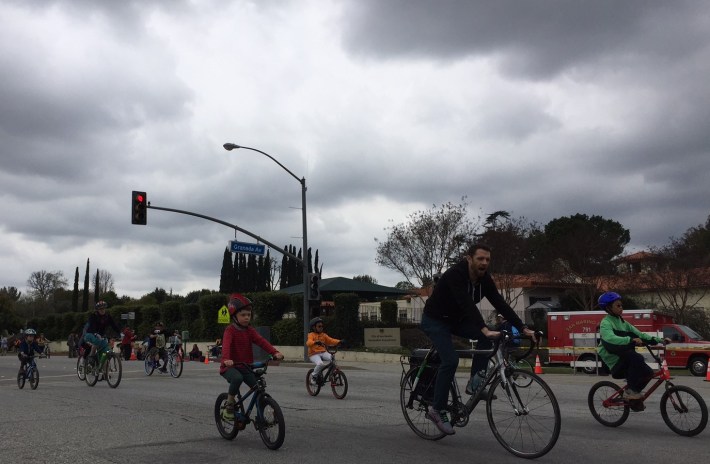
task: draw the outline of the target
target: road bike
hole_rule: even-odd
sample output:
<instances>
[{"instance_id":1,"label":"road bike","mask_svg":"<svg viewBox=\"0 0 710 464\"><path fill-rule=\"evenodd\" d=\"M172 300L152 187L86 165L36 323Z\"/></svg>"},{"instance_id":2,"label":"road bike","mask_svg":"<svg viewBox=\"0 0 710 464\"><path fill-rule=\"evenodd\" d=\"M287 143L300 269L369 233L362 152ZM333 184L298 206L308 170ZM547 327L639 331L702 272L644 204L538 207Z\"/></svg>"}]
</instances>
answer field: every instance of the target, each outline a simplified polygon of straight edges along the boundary
<instances>
[{"instance_id":1,"label":"road bike","mask_svg":"<svg viewBox=\"0 0 710 464\"><path fill-rule=\"evenodd\" d=\"M463 427L468 424L470 415L480 401L485 401L488 423L495 437L504 448L518 457L535 458L542 456L553 448L559 436L561 425L561 417L558 403L552 391L542 378L534 373L517 369L511 365L507 351L511 340L528 338L522 335L514 336L502 331L500 337L493 340L493 348L466 350L462 352L496 358L496 365L486 373L484 384L488 391L487 398L481 398L484 387L463 403L456 378L452 380L446 409L451 416L451 424L455 427ZM409 365L402 359L403 372L400 387L400 403L406 422L419 437L430 440L439 440L445 436L426 415L434 403L433 393L440 361L436 349L417 350L409 359ZM416 352L426 351L421 359ZM538 339L543 333L537 332Z\"/></svg>"},{"instance_id":2,"label":"road bike","mask_svg":"<svg viewBox=\"0 0 710 464\"><path fill-rule=\"evenodd\" d=\"M25 385L26 380L29 380L30 386L32 390L37 389L39 382L39 372L35 360L34 356L29 356L22 371L18 372L17 377L17 384L19 389L23 389Z\"/></svg>"},{"instance_id":3,"label":"road bike","mask_svg":"<svg viewBox=\"0 0 710 464\"><path fill-rule=\"evenodd\" d=\"M592 386L588 395L588 405L592 415L598 422L609 427L617 427L621 425L628 419L630 410L641 412L645 409L643 403L660 385L664 384L664 391L660 401L661 416L668 427L677 434L684 436L694 436L700 433L705 429L708 419L708 410L706 404L701 395L691 388L683 385L674 385L669 370L663 368L664 347L658 348L659 354L654 353L654 349L647 345L645 346L659 367L654 373L652 379L656 380L648 387L641 400L631 400L624 398L624 394L629 388L628 384L621 387L612 381L601 381ZM612 378L624 378L620 375Z\"/></svg>"},{"instance_id":4,"label":"road bike","mask_svg":"<svg viewBox=\"0 0 710 464\"><path fill-rule=\"evenodd\" d=\"M97 347L89 343L91 349L88 355L85 355L83 372L85 377L86 384L93 387L100 380L106 380L108 384L111 388L118 388L122 377L122 365L120 355L113 352L114 339L111 339L106 347L101 352L97 353Z\"/></svg>"},{"instance_id":5,"label":"road bike","mask_svg":"<svg viewBox=\"0 0 710 464\"><path fill-rule=\"evenodd\" d=\"M315 385L310 381L315 368L309 369L306 376L306 387L309 395L314 396L318 395L322 387L329 382L334 396L338 399L344 399L348 391L348 383L346 375L340 369L336 363L336 354L338 350L338 346L326 346L326 351L331 354L332 358L331 362L323 369L315 380Z\"/></svg>"},{"instance_id":6,"label":"road bike","mask_svg":"<svg viewBox=\"0 0 710 464\"><path fill-rule=\"evenodd\" d=\"M225 418L225 409L227 404L228 394L223 392L217 397L214 408L214 416L218 431L223 438L232 440L251 422L259 433L263 442L267 448L274 450L282 446L285 436L285 424L282 410L278 404L266 391L266 382L264 378L268 367L268 361L250 364L242 363L237 363L252 372L256 378L256 384L243 395L239 391L235 398L234 417L230 419ZM253 411L256 417L251 418Z\"/></svg>"}]
</instances>

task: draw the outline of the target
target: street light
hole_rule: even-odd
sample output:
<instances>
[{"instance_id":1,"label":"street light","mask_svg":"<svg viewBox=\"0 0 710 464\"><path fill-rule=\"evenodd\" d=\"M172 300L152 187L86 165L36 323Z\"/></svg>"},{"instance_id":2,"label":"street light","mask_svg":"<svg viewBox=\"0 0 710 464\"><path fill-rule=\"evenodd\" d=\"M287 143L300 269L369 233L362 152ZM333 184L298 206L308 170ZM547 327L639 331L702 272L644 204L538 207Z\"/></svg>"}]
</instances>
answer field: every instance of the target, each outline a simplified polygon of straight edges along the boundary
<instances>
[{"instance_id":1,"label":"street light","mask_svg":"<svg viewBox=\"0 0 710 464\"><path fill-rule=\"evenodd\" d=\"M306 214L306 190L307 190L305 177L299 178L292 172L277 160L270 155L258 149L242 146L232 143L226 143L222 146L228 151L240 148L257 152L269 158L277 164L301 184L302 212L302 240L303 292L303 312L304 334L304 361L308 361L306 342L308 338L309 326L309 303L308 292L309 288L308 263L307 225Z\"/></svg>"}]
</instances>

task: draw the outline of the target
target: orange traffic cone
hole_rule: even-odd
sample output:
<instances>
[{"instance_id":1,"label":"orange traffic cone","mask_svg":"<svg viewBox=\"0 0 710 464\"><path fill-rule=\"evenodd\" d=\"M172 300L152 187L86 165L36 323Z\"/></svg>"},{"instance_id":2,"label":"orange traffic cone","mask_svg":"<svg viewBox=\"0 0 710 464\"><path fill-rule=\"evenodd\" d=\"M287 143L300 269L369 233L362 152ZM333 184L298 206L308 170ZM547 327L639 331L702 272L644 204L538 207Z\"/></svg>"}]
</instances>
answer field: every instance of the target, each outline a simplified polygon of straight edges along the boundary
<instances>
[{"instance_id":1,"label":"orange traffic cone","mask_svg":"<svg viewBox=\"0 0 710 464\"><path fill-rule=\"evenodd\" d=\"M539 357L539 355L536 355L536 359L534 371L535 374L543 374L543 369L542 369Z\"/></svg>"},{"instance_id":2,"label":"orange traffic cone","mask_svg":"<svg viewBox=\"0 0 710 464\"><path fill-rule=\"evenodd\" d=\"M710 360L707 364L706 377L705 381L708 382L710 382Z\"/></svg>"},{"instance_id":3,"label":"orange traffic cone","mask_svg":"<svg viewBox=\"0 0 710 464\"><path fill-rule=\"evenodd\" d=\"M662 366L662 368L664 375L669 376L670 376L670 372L669 372L667 364L665 359L663 359Z\"/></svg>"},{"instance_id":4,"label":"orange traffic cone","mask_svg":"<svg viewBox=\"0 0 710 464\"><path fill-rule=\"evenodd\" d=\"M135 351L131 351L130 360L133 361L137 360L137 357Z\"/></svg>"},{"instance_id":5,"label":"orange traffic cone","mask_svg":"<svg viewBox=\"0 0 710 464\"><path fill-rule=\"evenodd\" d=\"M205 356L205 359L204 364L208 365L209 363L209 356Z\"/></svg>"}]
</instances>

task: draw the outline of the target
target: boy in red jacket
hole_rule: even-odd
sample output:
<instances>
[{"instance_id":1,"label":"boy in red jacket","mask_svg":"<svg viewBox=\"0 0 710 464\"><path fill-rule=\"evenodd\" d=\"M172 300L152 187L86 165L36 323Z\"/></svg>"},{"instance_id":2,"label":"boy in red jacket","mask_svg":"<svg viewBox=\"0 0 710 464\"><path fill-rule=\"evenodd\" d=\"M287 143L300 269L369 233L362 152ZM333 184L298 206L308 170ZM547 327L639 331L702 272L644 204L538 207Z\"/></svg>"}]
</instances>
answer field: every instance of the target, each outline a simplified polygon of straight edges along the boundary
<instances>
[{"instance_id":1,"label":"boy in red jacket","mask_svg":"<svg viewBox=\"0 0 710 464\"><path fill-rule=\"evenodd\" d=\"M283 355L256 331L250 324L252 313L252 302L241 294L235 293L230 296L228 307L230 318L230 323L224 332L222 339L222 357L219 374L229 382L228 398L224 416L225 420L234 420L234 411L235 397L243 381L250 387L256 385L256 379L253 373L242 364L253 364L253 354L252 343L258 346L278 360L283 359Z\"/></svg>"}]
</instances>

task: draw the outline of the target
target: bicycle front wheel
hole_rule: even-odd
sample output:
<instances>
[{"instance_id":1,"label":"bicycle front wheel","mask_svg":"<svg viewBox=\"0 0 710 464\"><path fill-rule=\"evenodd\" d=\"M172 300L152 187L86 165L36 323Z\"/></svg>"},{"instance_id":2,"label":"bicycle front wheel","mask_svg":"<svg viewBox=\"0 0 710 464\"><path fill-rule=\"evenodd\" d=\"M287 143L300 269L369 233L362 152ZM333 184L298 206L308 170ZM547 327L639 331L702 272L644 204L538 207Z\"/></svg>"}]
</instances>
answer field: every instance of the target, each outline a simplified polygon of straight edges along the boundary
<instances>
[{"instance_id":1,"label":"bicycle front wheel","mask_svg":"<svg viewBox=\"0 0 710 464\"><path fill-rule=\"evenodd\" d=\"M169 368L170 375L174 378L178 378L181 376L183 369L183 361L182 356L176 353L171 353L168 358Z\"/></svg>"},{"instance_id":2,"label":"bicycle front wheel","mask_svg":"<svg viewBox=\"0 0 710 464\"><path fill-rule=\"evenodd\" d=\"M683 436L695 436L704 430L707 424L708 418L708 412L706 404L702 397L694 390L688 387L678 385L670 388L664 392L660 402L661 414L668 427L676 433Z\"/></svg>"},{"instance_id":3,"label":"bicycle front wheel","mask_svg":"<svg viewBox=\"0 0 710 464\"><path fill-rule=\"evenodd\" d=\"M86 384L93 387L98 381L99 375L100 375L98 363L98 359L94 356L90 356L86 358L85 369L85 380Z\"/></svg>"},{"instance_id":4,"label":"bicycle front wheel","mask_svg":"<svg viewBox=\"0 0 710 464\"><path fill-rule=\"evenodd\" d=\"M32 369L29 380L31 389L33 390L37 389L39 382L39 373L37 368L36 367Z\"/></svg>"},{"instance_id":5,"label":"bicycle front wheel","mask_svg":"<svg viewBox=\"0 0 710 464\"><path fill-rule=\"evenodd\" d=\"M233 440L238 435L239 431L233 415L232 420L225 419L224 414L224 410L226 406L228 395L227 393L221 393L217 398L214 408L214 416L217 428L222 437L229 440Z\"/></svg>"},{"instance_id":6,"label":"bicycle front wheel","mask_svg":"<svg viewBox=\"0 0 710 464\"><path fill-rule=\"evenodd\" d=\"M282 446L285 438L285 423L282 411L280 407L274 399L267 395L261 394L258 400L257 409L257 419L255 422L255 426L259 432L262 440L269 449L275 450Z\"/></svg>"},{"instance_id":7,"label":"bicycle front wheel","mask_svg":"<svg viewBox=\"0 0 710 464\"><path fill-rule=\"evenodd\" d=\"M419 367L412 367L405 375L401 382L400 391L400 401L402 412L407 423L417 436L429 440L439 440L446 436L445 434L440 431L432 421L425 417L433 401L433 395L430 397L420 392L433 391L434 379L422 380L415 386L416 377Z\"/></svg>"},{"instance_id":8,"label":"bicycle front wheel","mask_svg":"<svg viewBox=\"0 0 710 464\"><path fill-rule=\"evenodd\" d=\"M515 370L504 384L500 377L494 381L490 389L487 401L487 418L493 434L502 446L516 456L526 458L537 458L549 452L554 446L559 436L561 425L561 417L557 400L548 385L537 375L529 372ZM518 382L529 385L525 387L518 386Z\"/></svg>"},{"instance_id":9,"label":"bicycle front wheel","mask_svg":"<svg viewBox=\"0 0 710 464\"><path fill-rule=\"evenodd\" d=\"M122 376L122 364L121 360L119 356L113 353L109 353L106 360L106 378L107 382L111 388L117 388L120 383Z\"/></svg>"},{"instance_id":10,"label":"bicycle front wheel","mask_svg":"<svg viewBox=\"0 0 710 464\"><path fill-rule=\"evenodd\" d=\"M525 372L534 373L533 367L527 359L516 359L511 357L510 362L512 367ZM518 387L524 388L529 386L532 382L532 378L528 376L520 376L514 373L511 377Z\"/></svg>"},{"instance_id":11,"label":"bicycle front wheel","mask_svg":"<svg viewBox=\"0 0 710 464\"><path fill-rule=\"evenodd\" d=\"M146 375L151 376L156 366L157 360L156 362L155 358L158 354L158 348L151 348L146 354L144 362L144 368Z\"/></svg>"},{"instance_id":12,"label":"bicycle front wheel","mask_svg":"<svg viewBox=\"0 0 710 464\"><path fill-rule=\"evenodd\" d=\"M602 381L595 384L590 390L588 396L588 406L593 417L602 424L609 427L615 427L619 426L625 422L629 415L629 404L624 402L623 397L619 395L610 400L611 397L621 389L617 384L609 381ZM603 404L607 400L607 405Z\"/></svg>"},{"instance_id":13,"label":"bicycle front wheel","mask_svg":"<svg viewBox=\"0 0 710 464\"><path fill-rule=\"evenodd\" d=\"M346 375L337 367L332 373L330 379L331 386L333 394L337 399L344 399L347 393L348 389L348 383Z\"/></svg>"},{"instance_id":14,"label":"bicycle front wheel","mask_svg":"<svg viewBox=\"0 0 710 464\"><path fill-rule=\"evenodd\" d=\"M84 382L86 377L85 373L86 365L84 356L79 356L77 359L77 363L76 370L77 376L80 381Z\"/></svg>"},{"instance_id":15,"label":"bicycle front wheel","mask_svg":"<svg viewBox=\"0 0 710 464\"><path fill-rule=\"evenodd\" d=\"M23 368L17 375L17 384L19 389L23 389L25 384L25 371Z\"/></svg>"}]
</instances>

